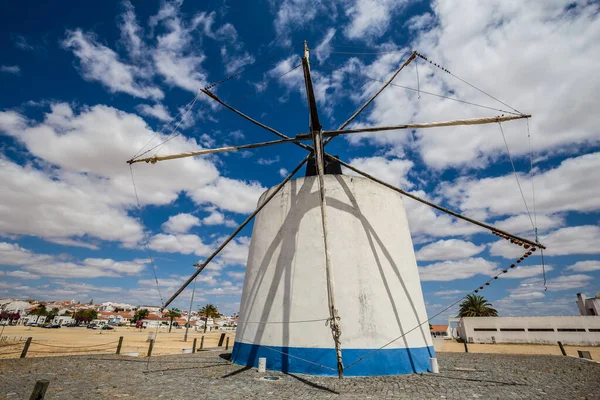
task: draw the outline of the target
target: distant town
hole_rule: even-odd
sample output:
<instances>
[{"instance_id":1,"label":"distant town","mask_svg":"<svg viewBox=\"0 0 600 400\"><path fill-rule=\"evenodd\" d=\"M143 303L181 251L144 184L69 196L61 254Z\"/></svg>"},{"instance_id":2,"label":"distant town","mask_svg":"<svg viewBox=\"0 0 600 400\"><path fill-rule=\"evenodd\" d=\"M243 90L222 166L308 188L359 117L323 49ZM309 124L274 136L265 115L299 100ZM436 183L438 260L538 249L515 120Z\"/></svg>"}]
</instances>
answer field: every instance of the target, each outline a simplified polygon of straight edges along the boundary
<instances>
[{"instance_id":1,"label":"distant town","mask_svg":"<svg viewBox=\"0 0 600 400\"><path fill-rule=\"evenodd\" d=\"M208 304L199 310L192 310L190 315L185 311L174 308L161 312L161 307L154 305L141 305L137 306L125 303L107 302L96 304L91 299L87 304L75 300L67 301L40 301L32 299L25 300L12 298L0 299L0 325L13 325L36 326L51 328L59 328L63 326L86 326L98 329L110 329L116 326L134 326L140 329L153 328L180 329L189 324L190 329L207 331L218 330L233 330L237 328L238 315L226 316L219 313L216 306Z\"/></svg>"}]
</instances>

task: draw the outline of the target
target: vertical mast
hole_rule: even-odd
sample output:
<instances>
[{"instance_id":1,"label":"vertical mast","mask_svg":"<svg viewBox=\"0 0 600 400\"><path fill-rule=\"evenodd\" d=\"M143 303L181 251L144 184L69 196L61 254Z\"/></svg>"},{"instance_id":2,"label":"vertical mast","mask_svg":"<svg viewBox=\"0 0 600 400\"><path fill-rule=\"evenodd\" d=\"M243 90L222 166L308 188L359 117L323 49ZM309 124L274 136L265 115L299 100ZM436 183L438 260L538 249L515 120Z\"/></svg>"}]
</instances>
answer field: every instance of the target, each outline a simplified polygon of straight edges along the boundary
<instances>
[{"instance_id":1,"label":"vertical mast","mask_svg":"<svg viewBox=\"0 0 600 400\"><path fill-rule=\"evenodd\" d=\"M315 162L317 169L319 188L322 223L325 255L327 291L328 297L328 305L330 317L329 322L335 344L338 373L339 378L343 377L343 366L341 344L340 340L341 332L338 311L335 305L335 286L328 245L328 225L326 208L326 202L324 180L324 164L322 134L322 127L319 121L316 102L310 74L309 57L309 51L306 41L304 43L304 56L302 60L308 102L310 130L313 141Z\"/></svg>"}]
</instances>

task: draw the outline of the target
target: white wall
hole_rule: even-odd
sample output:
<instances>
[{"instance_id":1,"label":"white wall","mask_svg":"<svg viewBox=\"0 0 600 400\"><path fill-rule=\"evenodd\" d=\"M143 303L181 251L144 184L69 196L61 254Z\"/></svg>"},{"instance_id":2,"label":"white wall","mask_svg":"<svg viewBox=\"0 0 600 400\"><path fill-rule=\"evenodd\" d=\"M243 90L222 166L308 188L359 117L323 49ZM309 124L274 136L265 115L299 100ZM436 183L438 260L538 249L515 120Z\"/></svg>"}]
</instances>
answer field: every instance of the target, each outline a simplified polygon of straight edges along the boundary
<instances>
[{"instance_id":1,"label":"white wall","mask_svg":"<svg viewBox=\"0 0 600 400\"><path fill-rule=\"evenodd\" d=\"M367 349L379 347L414 328L427 319L408 223L401 195L367 179L340 175L325 175L329 229L329 243L335 286L335 298L341 321L343 348ZM288 347L334 348L331 329L321 320L329 317L326 284L326 273L317 177L306 177L289 181L255 219L242 297L236 340L246 343ZM429 327L427 322L386 348L422 347L433 346ZM264 193L259 203L266 197Z\"/></svg>"},{"instance_id":2,"label":"white wall","mask_svg":"<svg viewBox=\"0 0 600 400\"><path fill-rule=\"evenodd\" d=\"M563 344L584 345L600 345L600 316L545 316L541 317L476 317L462 318L459 325L459 331L461 339L481 343L492 343L492 336L497 343L526 343L555 344L560 340ZM578 332L560 331L562 329L578 329L583 331ZM523 331L509 331L505 329L523 329ZM483 331L479 329L496 329L492 331ZM538 331L541 329L552 329L552 331Z\"/></svg>"}]
</instances>

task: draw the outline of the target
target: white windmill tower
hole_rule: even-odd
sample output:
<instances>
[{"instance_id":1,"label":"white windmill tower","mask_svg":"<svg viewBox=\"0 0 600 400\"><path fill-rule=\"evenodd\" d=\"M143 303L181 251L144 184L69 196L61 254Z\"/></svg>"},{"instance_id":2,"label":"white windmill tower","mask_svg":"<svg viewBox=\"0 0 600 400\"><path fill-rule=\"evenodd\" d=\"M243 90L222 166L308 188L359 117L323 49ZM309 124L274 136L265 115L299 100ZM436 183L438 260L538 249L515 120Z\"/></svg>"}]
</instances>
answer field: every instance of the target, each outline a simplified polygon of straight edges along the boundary
<instances>
[{"instance_id":1,"label":"white windmill tower","mask_svg":"<svg viewBox=\"0 0 600 400\"><path fill-rule=\"evenodd\" d=\"M371 128L345 129L394 79L416 57L426 58L415 51L373 96L336 130L323 130L320 123L310 72L309 52L306 42L302 61L309 112L309 133L289 137L251 118L224 102L207 88L201 92L235 113L282 138L274 141L147 158L138 157L128 161L130 165L140 161L153 162L291 142L310 152L280 184L269 189L261 196L256 210L204 261L187 281L162 307L167 307L250 221L255 218L241 302L241 309L232 357L233 363L256 367L259 357L267 357L269 369L319 375L388 375L429 371L429 360L434 354L415 256L402 196L409 197L455 217L476 224L526 250L518 263L543 246L536 241L521 238L432 203L382 181L325 152L324 148L335 136L355 133L495 123L531 117L518 111L506 116ZM312 161L304 178L291 179L308 161ZM361 177L341 175L341 165L357 173ZM508 272L508 267L472 292L478 292L501 274ZM313 146L302 142L311 141Z\"/></svg>"}]
</instances>

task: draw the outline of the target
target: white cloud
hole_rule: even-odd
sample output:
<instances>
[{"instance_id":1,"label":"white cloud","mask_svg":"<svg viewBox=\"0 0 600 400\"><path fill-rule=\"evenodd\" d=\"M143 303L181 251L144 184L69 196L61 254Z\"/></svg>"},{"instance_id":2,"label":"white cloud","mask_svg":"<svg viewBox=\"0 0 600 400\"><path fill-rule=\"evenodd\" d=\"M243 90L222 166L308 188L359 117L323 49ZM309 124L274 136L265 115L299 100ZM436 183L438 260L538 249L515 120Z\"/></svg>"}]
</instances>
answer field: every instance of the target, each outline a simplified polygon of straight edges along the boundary
<instances>
[{"instance_id":1,"label":"white cloud","mask_svg":"<svg viewBox=\"0 0 600 400\"><path fill-rule=\"evenodd\" d=\"M103 84L111 93L123 92L139 98L161 99L165 94L157 87L143 81L150 73L133 65L126 64L120 60L118 54L109 48L97 42L93 35L84 33L79 29L67 31L66 38L62 43L65 48L73 51L74 55L79 59L81 73L84 78L91 81L97 81Z\"/></svg>"},{"instance_id":2,"label":"white cloud","mask_svg":"<svg viewBox=\"0 0 600 400\"><path fill-rule=\"evenodd\" d=\"M508 269L508 273L500 275L500 278L505 278L516 279L533 277L538 275L542 275L543 271L549 272L553 270L553 267L550 265L545 265L544 267L541 265L534 265L528 266L520 264L513 269Z\"/></svg>"},{"instance_id":3,"label":"white cloud","mask_svg":"<svg viewBox=\"0 0 600 400\"><path fill-rule=\"evenodd\" d=\"M245 266L248 258L249 247L250 243L250 237L240 237L231 241L223 250L220 254L220 260L226 265L241 265ZM226 238L219 238L214 244L220 244Z\"/></svg>"},{"instance_id":4,"label":"white cloud","mask_svg":"<svg viewBox=\"0 0 600 400\"><path fill-rule=\"evenodd\" d=\"M22 50L26 51L30 51L35 49L35 47L29 44L25 36L11 33L10 37L16 47Z\"/></svg>"},{"instance_id":5,"label":"white cloud","mask_svg":"<svg viewBox=\"0 0 600 400\"><path fill-rule=\"evenodd\" d=\"M469 235L486 231L478 226L462 220L458 220L446 214L439 213L429 206L409 198L404 198L404 202L411 232L415 241L428 236L436 237L459 236ZM421 198L431 201L431 199L424 191L412 191L411 193Z\"/></svg>"},{"instance_id":6,"label":"white cloud","mask_svg":"<svg viewBox=\"0 0 600 400\"><path fill-rule=\"evenodd\" d=\"M323 62L329 57L331 50L331 42L336 32L336 28L329 28L325 34L323 38L315 50L316 55L319 62Z\"/></svg>"},{"instance_id":7,"label":"white cloud","mask_svg":"<svg viewBox=\"0 0 600 400\"><path fill-rule=\"evenodd\" d=\"M257 164L262 165L271 165L275 163L278 163L280 159L279 156L275 156L274 158L270 159L259 158L256 162Z\"/></svg>"},{"instance_id":8,"label":"white cloud","mask_svg":"<svg viewBox=\"0 0 600 400\"><path fill-rule=\"evenodd\" d=\"M353 4L346 9L346 15L351 19L344 31L346 37L353 39L358 39L367 41L381 37L387 30L392 18L397 11L407 3L405 1L397 0L355 0Z\"/></svg>"},{"instance_id":9,"label":"white cloud","mask_svg":"<svg viewBox=\"0 0 600 400\"><path fill-rule=\"evenodd\" d=\"M21 69L20 71L20 67L15 65L13 66L0 65L0 72L12 74L16 75L20 75Z\"/></svg>"},{"instance_id":10,"label":"white cloud","mask_svg":"<svg viewBox=\"0 0 600 400\"><path fill-rule=\"evenodd\" d=\"M599 271L600 269L600 260L592 260L588 261L580 261L575 263L575 264L568 266L568 267L564 269L568 271L582 272L586 272Z\"/></svg>"},{"instance_id":11,"label":"white cloud","mask_svg":"<svg viewBox=\"0 0 600 400\"><path fill-rule=\"evenodd\" d=\"M170 216L168 220L162 225L162 229L167 233L178 234L187 233L192 227L201 225L199 218L187 213L182 213L172 216Z\"/></svg>"},{"instance_id":12,"label":"white cloud","mask_svg":"<svg viewBox=\"0 0 600 400\"><path fill-rule=\"evenodd\" d=\"M407 178L408 173L414 165L413 161L402 159L392 159L376 156L374 157L356 158L351 160L349 164L356 168L361 170L385 182L404 189L409 189L414 186ZM354 172L344 168L344 174L359 176Z\"/></svg>"},{"instance_id":13,"label":"white cloud","mask_svg":"<svg viewBox=\"0 0 600 400\"><path fill-rule=\"evenodd\" d=\"M36 279L40 276L71 278L117 277L127 275L139 275L146 267L148 260L144 259L136 259L132 261L116 261L111 259L89 258L79 262L64 261L64 256L59 256L43 254L37 254L16 244L5 242L0 242L0 265L15 266L21 266L21 271L14 271L6 275L24 279Z\"/></svg>"},{"instance_id":14,"label":"white cloud","mask_svg":"<svg viewBox=\"0 0 600 400\"><path fill-rule=\"evenodd\" d=\"M229 74L241 71L245 66L255 63L255 58L246 51L242 52L234 52L228 51L226 47L221 47L221 54L225 67L225 71Z\"/></svg>"},{"instance_id":15,"label":"white cloud","mask_svg":"<svg viewBox=\"0 0 600 400\"><path fill-rule=\"evenodd\" d=\"M594 225L585 225L583 226L573 226L560 229L550 233L541 239L542 243L546 245L548 249L544 253L550 255L587 254L600 254L600 226Z\"/></svg>"},{"instance_id":16,"label":"white cloud","mask_svg":"<svg viewBox=\"0 0 600 400\"><path fill-rule=\"evenodd\" d=\"M514 234L525 233L531 233L532 230L530 217L526 214L519 214L500 221L494 222L493 226L503 230ZM565 225L565 218L561 215L537 215L535 219L535 223L538 228L539 232L546 232L553 229L561 227Z\"/></svg>"},{"instance_id":17,"label":"white cloud","mask_svg":"<svg viewBox=\"0 0 600 400\"><path fill-rule=\"evenodd\" d=\"M97 244L86 242L86 241L67 238L53 237L49 238L43 238L48 242L59 244L66 246L78 247L85 248L92 250L97 250L100 248Z\"/></svg>"},{"instance_id":18,"label":"white cloud","mask_svg":"<svg viewBox=\"0 0 600 400\"><path fill-rule=\"evenodd\" d=\"M540 242L548 248L543 253L549 256L579 254L600 254L600 227L592 225L566 227L556 230L540 238ZM515 246L504 240L501 240L493 243L490 247L490 254L496 256L501 256L507 258L516 258L523 254L526 250L521 247Z\"/></svg>"},{"instance_id":19,"label":"white cloud","mask_svg":"<svg viewBox=\"0 0 600 400\"><path fill-rule=\"evenodd\" d=\"M590 275L578 274L572 275L564 275L554 278L548 279L546 283L547 291L550 292L579 289L589 286L593 278ZM544 292L543 278L530 278L522 281L518 287L514 289L509 289L511 295L516 294L525 294L533 292Z\"/></svg>"},{"instance_id":20,"label":"white cloud","mask_svg":"<svg viewBox=\"0 0 600 400\"><path fill-rule=\"evenodd\" d=\"M0 271L0 275L3 275L19 279L32 280L36 280L41 278L41 276L25 271L15 270L17 271Z\"/></svg>"},{"instance_id":21,"label":"white cloud","mask_svg":"<svg viewBox=\"0 0 600 400\"><path fill-rule=\"evenodd\" d=\"M448 296L460 294L463 294L469 290L444 290L442 291L438 291L433 293L433 295L440 296Z\"/></svg>"},{"instance_id":22,"label":"white cloud","mask_svg":"<svg viewBox=\"0 0 600 400\"><path fill-rule=\"evenodd\" d=\"M163 104L158 103L151 106L147 104L141 104L136 106L136 110L143 115L155 118L162 121L170 121L174 118L170 114L168 110Z\"/></svg>"},{"instance_id":23,"label":"white cloud","mask_svg":"<svg viewBox=\"0 0 600 400\"><path fill-rule=\"evenodd\" d=\"M230 227L234 227L238 225L232 220L228 219L227 220L223 214L215 210L213 210L210 215L202 219L202 223L206 225L224 225Z\"/></svg>"},{"instance_id":24,"label":"white cloud","mask_svg":"<svg viewBox=\"0 0 600 400\"><path fill-rule=\"evenodd\" d=\"M16 138L26 146L31 155L43 160L46 166L44 171L28 166L22 166L1 158L0 183L7 190L0 213L0 234L30 234L54 240L86 235L105 240L117 240L132 245L142 238L141 225L127 213L137 207L129 170L124 162L156 135L140 117L101 105L74 110L67 104L60 103L51 105L51 111L45 114L42 121L30 121L15 111L0 112L0 130ZM142 204L168 205L183 193L191 196L205 206L214 201L220 208L237 212L253 211L259 196L265 189L257 183L248 183L228 178L217 179L220 173L209 159L188 158L172 162L152 164L139 164L133 166L138 194ZM194 139L187 139L181 135L166 143L161 150L165 153L175 153L196 150L200 148ZM167 136L159 134L151 144L163 142Z\"/></svg>"},{"instance_id":25,"label":"white cloud","mask_svg":"<svg viewBox=\"0 0 600 400\"><path fill-rule=\"evenodd\" d=\"M143 30L137 23L133 5L129 1L125 0L122 4L124 8L124 12L121 14L119 27L121 32L121 40L125 45L129 54L133 59L137 59L141 58L146 47L142 39L143 35Z\"/></svg>"},{"instance_id":26,"label":"white cloud","mask_svg":"<svg viewBox=\"0 0 600 400\"><path fill-rule=\"evenodd\" d=\"M231 271L226 274L235 280L240 280L244 279L245 275L245 272L233 272Z\"/></svg>"},{"instance_id":27,"label":"white cloud","mask_svg":"<svg viewBox=\"0 0 600 400\"><path fill-rule=\"evenodd\" d=\"M134 243L141 239L141 227L136 220L128 216L124 209L115 207L103 199L96 197L93 189L68 182L56 180L42 172L30 167L23 167L9 161L0 159L0 185L3 189L3 206L0 210L0 232L7 234L32 235L55 241L70 236L82 236L87 235L110 241L120 240L124 242Z\"/></svg>"},{"instance_id":28,"label":"white cloud","mask_svg":"<svg viewBox=\"0 0 600 400\"><path fill-rule=\"evenodd\" d=\"M447 240L442 240L422 247L415 253L417 260L421 261L438 260L449 260L467 258L471 257L482 252L487 247L483 245L478 246L471 242L455 239L451 239Z\"/></svg>"},{"instance_id":29,"label":"white cloud","mask_svg":"<svg viewBox=\"0 0 600 400\"><path fill-rule=\"evenodd\" d=\"M535 194L537 211L543 213L549 213L571 211L594 211L600 209L600 204L596 199L600 197L600 187L596 183L595 176L600 167L600 153L593 153L563 160L560 165L554 168L535 175ZM502 176L479 179L460 178L452 182L441 185L440 191L455 204L460 204L461 210L486 210L495 215L517 214L525 211L525 206L513 174L507 174ZM532 196L530 178L521 174L520 178L525 197L532 212ZM551 226L556 224L551 221L547 221L540 215L540 223Z\"/></svg>"},{"instance_id":30,"label":"white cloud","mask_svg":"<svg viewBox=\"0 0 600 400\"><path fill-rule=\"evenodd\" d=\"M434 18L432 14L427 12L423 14L412 16L405 24L409 29L413 31L417 31L426 29L430 28L434 21Z\"/></svg>"},{"instance_id":31,"label":"white cloud","mask_svg":"<svg viewBox=\"0 0 600 400\"><path fill-rule=\"evenodd\" d=\"M512 294L507 297L511 300L530 300L537 299L545 297L544 293L540 292L530 292L528 293Z\"/></svg>"},{"instance_id":32,"label":"white cloud","mask_svg":"<svg viewBox=\"0 0 600 400\"><path fill-rule=\"evenodd\" d=\"M598 143L597 126L588 116L594 115L596 106L593 100L600 89L600 81L581 80L580 76L593 76L600 67L600 58L588 55L600 53L600 21L595 3L582 3L570 8L569 1L515 3L498 0L478 4L441 0L432 3L432 28L418 31L409 47L420 51L458 76L525 112L533 114L530 124L533 150L538 153L550 152L570 146ZM497 124L487 126L418 130L413 144L428 166L441 169L452 166L474 168L482 167L504 155L504 143ZM372 125L386 125L416 121L422 122L495 115L498 111L486 110L422 94L417 100L417 94L398 88L388 88L377 100L366 118ZM506 110L503 105L484 95L423 60L418 60L420 89ZM512 155L518 160L528 154L526 123L517 121L503 124ZM412 66L398 77L397 83L416 88L416 77ZM402 150L407 143L405 134L395 132L395 140L386 142ZM384 144L390 137L376 133L370 136L375 143ZM376 78L385 77L386 73L368 74ZM367 19L375 18L379 14L375 13ZM565 60L557 66L555 60ZM398 66L395 62L388 71Z\"/></svg>"},{"instance_id":33,"label":"white cloud","mask_svg":"<svg viewBox=\"0 0 600 400\"><path fill-rule=\"evenodd\" d=\"M29 250L22 247L15 243L0 242L0 265L15 266L38 263L43 263L52 260L53 256L33 253Z\"/></svg>"},{"instance_id":34,"label":"white cloud","mask_svg":"<svg viewBox=\"0 0 600 400\"><path fill-rule=\"evenodd\" d=\"M425 266L419 267L419 274L422 281L450 281L460 279L467 279L479 274L487 276L493 276L497 271L497 264L486 260L482 258L470 258L466 259L453 261L446 261L432 264Z\"/></svg>"},{"instance_id":35,"label":"white cloud","mask_svg":"<svg viewBox=\"0 0 600 400\"><path fill-rule=\"evenodd\" d=\"M335 14L336 8L334 3L321 0L283 0L271 2L274 9L275 17L274 23L275 29L278 35L276 40L279 44L287 46L291 45L290 32L294 31L297 27L305 26L310 23L321 13L325 11L324 15L328 15Z\"/></svg>"},{"instance_id":36,"label":"white cloud","mask_svg":"<svg viewBox=\"0 0 600 400\"><path fill-rule=\"evenodd\" d=\"M180 234L176 235L168 234L156 234L149 239L149 247L153 250L170 253L190 254L194 254L198 256L205 256L211 253L210 247L204 244L202 240L199 236L191 234Z\"/></svg>"},{"instance_id":37,"label":"white cloud","mask_svg":"<svg viewBox=\"0 0 600 400\"><path fill-rule=\"evenodd\" d=\"M165 79L167 83L195 93L208 84L206 72L202 69L202 64L206 59L205 55L197 50L198 46L194 46L194 31L199 27L203 27L205 33L209 32L214 21L214 14L199 13L188 23L182 21L179 10L180 3L174 2L170 3L164 2L157 15L151 18L150 25L155 26L161 22L167 32L156 37L157 43L156 47L152 52L152 56L156 70Z\"/></svg>"},{"instance_id":38,"label":"white cloud","mask_svg":"<svg viewBox=\"0 0 600 400\"><path fill-rule=\"evenodd\" d=\"M259 196L267 189L257 182L247 182L235 180L223 177L219 177L213 184L207 185L194 191L191 195L192 199L201 205L206 202L211 203L224 210L240 213L247 213L251 212L255 209Z\"/></svg>"},{"instance_id":39,"label":"white cloud","mask_svg":"<svg viewBox=\"0 0 600 400\"><path fill-rule=\"evenodd\" d=\"M279 175L282 177L286 177L289 173L289 171L285 168L280 168L279 171Z\"/></svg>"}]
</instances>

